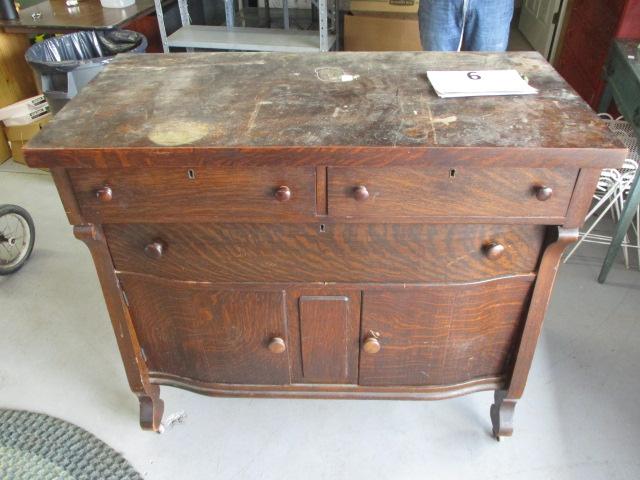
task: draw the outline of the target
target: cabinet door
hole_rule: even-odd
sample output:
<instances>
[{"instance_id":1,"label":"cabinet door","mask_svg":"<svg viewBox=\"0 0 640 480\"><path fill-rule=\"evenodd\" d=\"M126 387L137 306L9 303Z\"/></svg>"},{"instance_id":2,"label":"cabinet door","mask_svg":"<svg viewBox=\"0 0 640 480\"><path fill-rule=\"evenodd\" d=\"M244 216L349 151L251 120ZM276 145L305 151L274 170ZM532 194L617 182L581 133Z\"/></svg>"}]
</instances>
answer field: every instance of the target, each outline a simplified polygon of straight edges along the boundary
<instances>
[{"instance_id":1,"label":"cabinet door","mask_svg":"<svg viewBox=\"0 0 640 480\"><path fill-rule=\"evenodd\" d=\"M207 383L254 384L287 384L290 380L284 291L248 291L230 290L121 273L120 278L129 302L135 329L147 360L151 375L167 376Z\"/></svg>"},{"instance_id":2,"label":"cabinet door","mask_svg":"<svg viewBox=\"0 0 640 480\"><path fill-rule=\"evenodd\" d=\"M520 335L531 292L532 278L528 276L523 278L502 279L474 284L365 291L363 295L359 379L360 385L392 386L452 385L475 379L502 376L507 372L510 356Z\"/></svg>"}]
</instances>

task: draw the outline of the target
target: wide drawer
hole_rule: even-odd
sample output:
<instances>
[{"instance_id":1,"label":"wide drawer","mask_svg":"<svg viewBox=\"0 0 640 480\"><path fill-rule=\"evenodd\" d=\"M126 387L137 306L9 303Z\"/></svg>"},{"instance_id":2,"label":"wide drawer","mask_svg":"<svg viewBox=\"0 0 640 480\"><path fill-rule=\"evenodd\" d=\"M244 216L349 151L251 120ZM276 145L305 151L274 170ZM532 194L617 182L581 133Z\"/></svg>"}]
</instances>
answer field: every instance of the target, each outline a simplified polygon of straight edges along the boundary
<instances>
[{"instance_id":1,"label":"wide drawer","mask_svg":"<svg viewBox=\"0 0 640 480\"><path fill-rule=\"evenodd\" d=\"M369 219L382 219L408 217L433 217L454 218L459 217L498 218L519 218L531 222L553 224L562 220L566 214L577 175L577 169L548 169L492 168L477 169L457 168L413 168L405 167L383 168L364 168L330 167L328 171L328 203L330 215L340 217L357 217Z\"/></svg>"},{"instance_id":2,"label":"wide drawer","mask_svg":"<svg viewBox=\"0 0 640 480\"><path fill-rule=\"evenodd\" d=\"M117 224L103 225L116 270L149 274L177 280L221 282L370 282L443 283L472 281L517 273L535 272L547 228L539 225L425 224L210 224Z\"/></svg>"},{"instance_id":3,"label":"wide drawer","mask_svg":"<svg viewBox=\"0 0 640 480\"><path fill-rule=\"evenodd\" d=\"M223 219L234 221L245 219L284 219L313 215L315 211L315 169L311 167L287 168L238 168L234 167L214 168L162 168L152 169L138 168L116 169L69 169L69 175L83 216L89 221L99 223L120 222L167 222L191 220L196 221Z\"/></svg>"}]
</instances>

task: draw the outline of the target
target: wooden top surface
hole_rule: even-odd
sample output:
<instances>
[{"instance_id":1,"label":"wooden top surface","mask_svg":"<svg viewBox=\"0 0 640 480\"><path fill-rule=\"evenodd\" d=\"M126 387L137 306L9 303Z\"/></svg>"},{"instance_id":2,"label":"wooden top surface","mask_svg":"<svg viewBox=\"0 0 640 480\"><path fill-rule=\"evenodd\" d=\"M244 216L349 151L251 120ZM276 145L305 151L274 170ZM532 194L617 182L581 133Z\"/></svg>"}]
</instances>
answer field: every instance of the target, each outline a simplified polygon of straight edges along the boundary
<instances>
[{"instance_id":1,"label":"wooden top surface","mask_svg":"<svg viewBox=\"0 0 640 480\"><path fill-rule=\"evenodd\" d=\"M80 0L78 7L67 7L64 0L45 0L40 3L24 9L19 12L20 19L15 21L9 20L0 20L0 25L6 32L13 32L34 30L40 33L47 33L93 29L106 29L119 27L140 16L145 15L155 10L154 0L137 0L132 6L120 9L116 8L103 8L99 0ZM36 19L33 14L41 14Z\"/></svg>"},{"instance_id":2,"label":"wooden top surface","mask_svg":"<svg viewBox=\"0 0 640 480\"><path fill-rule=\"evenodd\" d=\"M219 53L123 55L118 57L28 144L27 157L33 165L83 166L77 159L100 155L105 150L131 156L175 152L197 153L273 147L334 151L343 147L383 148L387 153L397 150L471 147L476 148L565 149L599 149L612 149L599 164L613 166L611 159L624 159L624 150L588 106L539 54L532 52L488 53L396 52L347 52L323 54ZM530 84L540 90L539 95L439 99L426 79L426 70L472 70L514 68L529 78Z\"/></svg>"}]
</instances>

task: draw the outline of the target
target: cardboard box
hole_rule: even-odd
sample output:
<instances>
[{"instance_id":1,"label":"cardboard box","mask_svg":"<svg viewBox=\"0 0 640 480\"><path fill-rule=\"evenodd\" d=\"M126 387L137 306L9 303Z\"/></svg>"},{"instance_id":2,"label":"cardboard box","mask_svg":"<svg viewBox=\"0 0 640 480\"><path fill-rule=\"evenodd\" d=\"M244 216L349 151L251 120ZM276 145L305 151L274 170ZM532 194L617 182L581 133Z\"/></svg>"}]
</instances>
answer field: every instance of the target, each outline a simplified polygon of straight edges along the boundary
<instances>
[{"instance_id":1,"label":"cardboard box","mask_svg":"<svg viewBox=\"0 0 640 480\"><path fill-rule=\"evenodd\" d=\"M4 127L4 133L11 146L11 150L14 161L24 164L26 164L24 159L23 148L27 141L34 137L51 118L50 113L42 116L30 123L23 125Z\"/></svg>"},{"instance_id":2,"label":"cardboard box","mask_svg":"<svg viewBox=\"0 0 640 480\"><path fill-rule=\"evenodd\" d=\"M0 165L2 164L11 157L11 151L3 130L0 130Z\"/></svg>"},{"instance_id":3,"label":"cardboard box","mask_svg":"<svg viewBox=\"0 0 640 480\"><path fill-rule=\"evenodd\" d=\"M362 14L344 15L344 50L349 51L422 51L420 40L417 15L407 14Z\"/></svg>"},{"instance_id":4,"label":"cardboard box","mask_svg":"<svg viewBox=\"0 0 640 480\"><path fill-rule=\"evenodd\" d=\"M350 3L350 10L353 12L385 12L417 14L420 0L352 0Z\"/></svg>"}]
</instances>

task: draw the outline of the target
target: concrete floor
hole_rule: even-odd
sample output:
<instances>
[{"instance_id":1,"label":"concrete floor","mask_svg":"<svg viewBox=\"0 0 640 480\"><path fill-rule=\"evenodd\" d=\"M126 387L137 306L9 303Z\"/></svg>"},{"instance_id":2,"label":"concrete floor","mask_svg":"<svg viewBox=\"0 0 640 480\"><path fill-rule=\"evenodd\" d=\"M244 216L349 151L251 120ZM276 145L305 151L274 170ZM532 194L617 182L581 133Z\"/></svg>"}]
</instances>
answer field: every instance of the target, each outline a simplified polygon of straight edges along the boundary
<instances>
[{"instance_id":1,"label":"concrete floor","mask_svg":"<svg viewBox=\"0 0 640 480\"><path fill-rule=\"evenodd\" d=\"M640 363L640 272L616 265L606 286L595 282L603 252L602 247L587 246L562 268L524 397L517 406L515 436L499 443L491 438L488 412L492 397L489 392L438 402L230 399L210 398L171 388L163 388L167 414L184 411L187 419L160 435L139 430L136 398L129 391L89 252L82 243L74 239L49 175L8 162L0 167L0 202L21 204L31 212L38 230L33 256L21 272L0 280L0 406L46 412L84 427L124 454L147 479L351 479L541 479L636 479L640 477L640 378L638 374Z\"/></svg>"}]
</instances>

